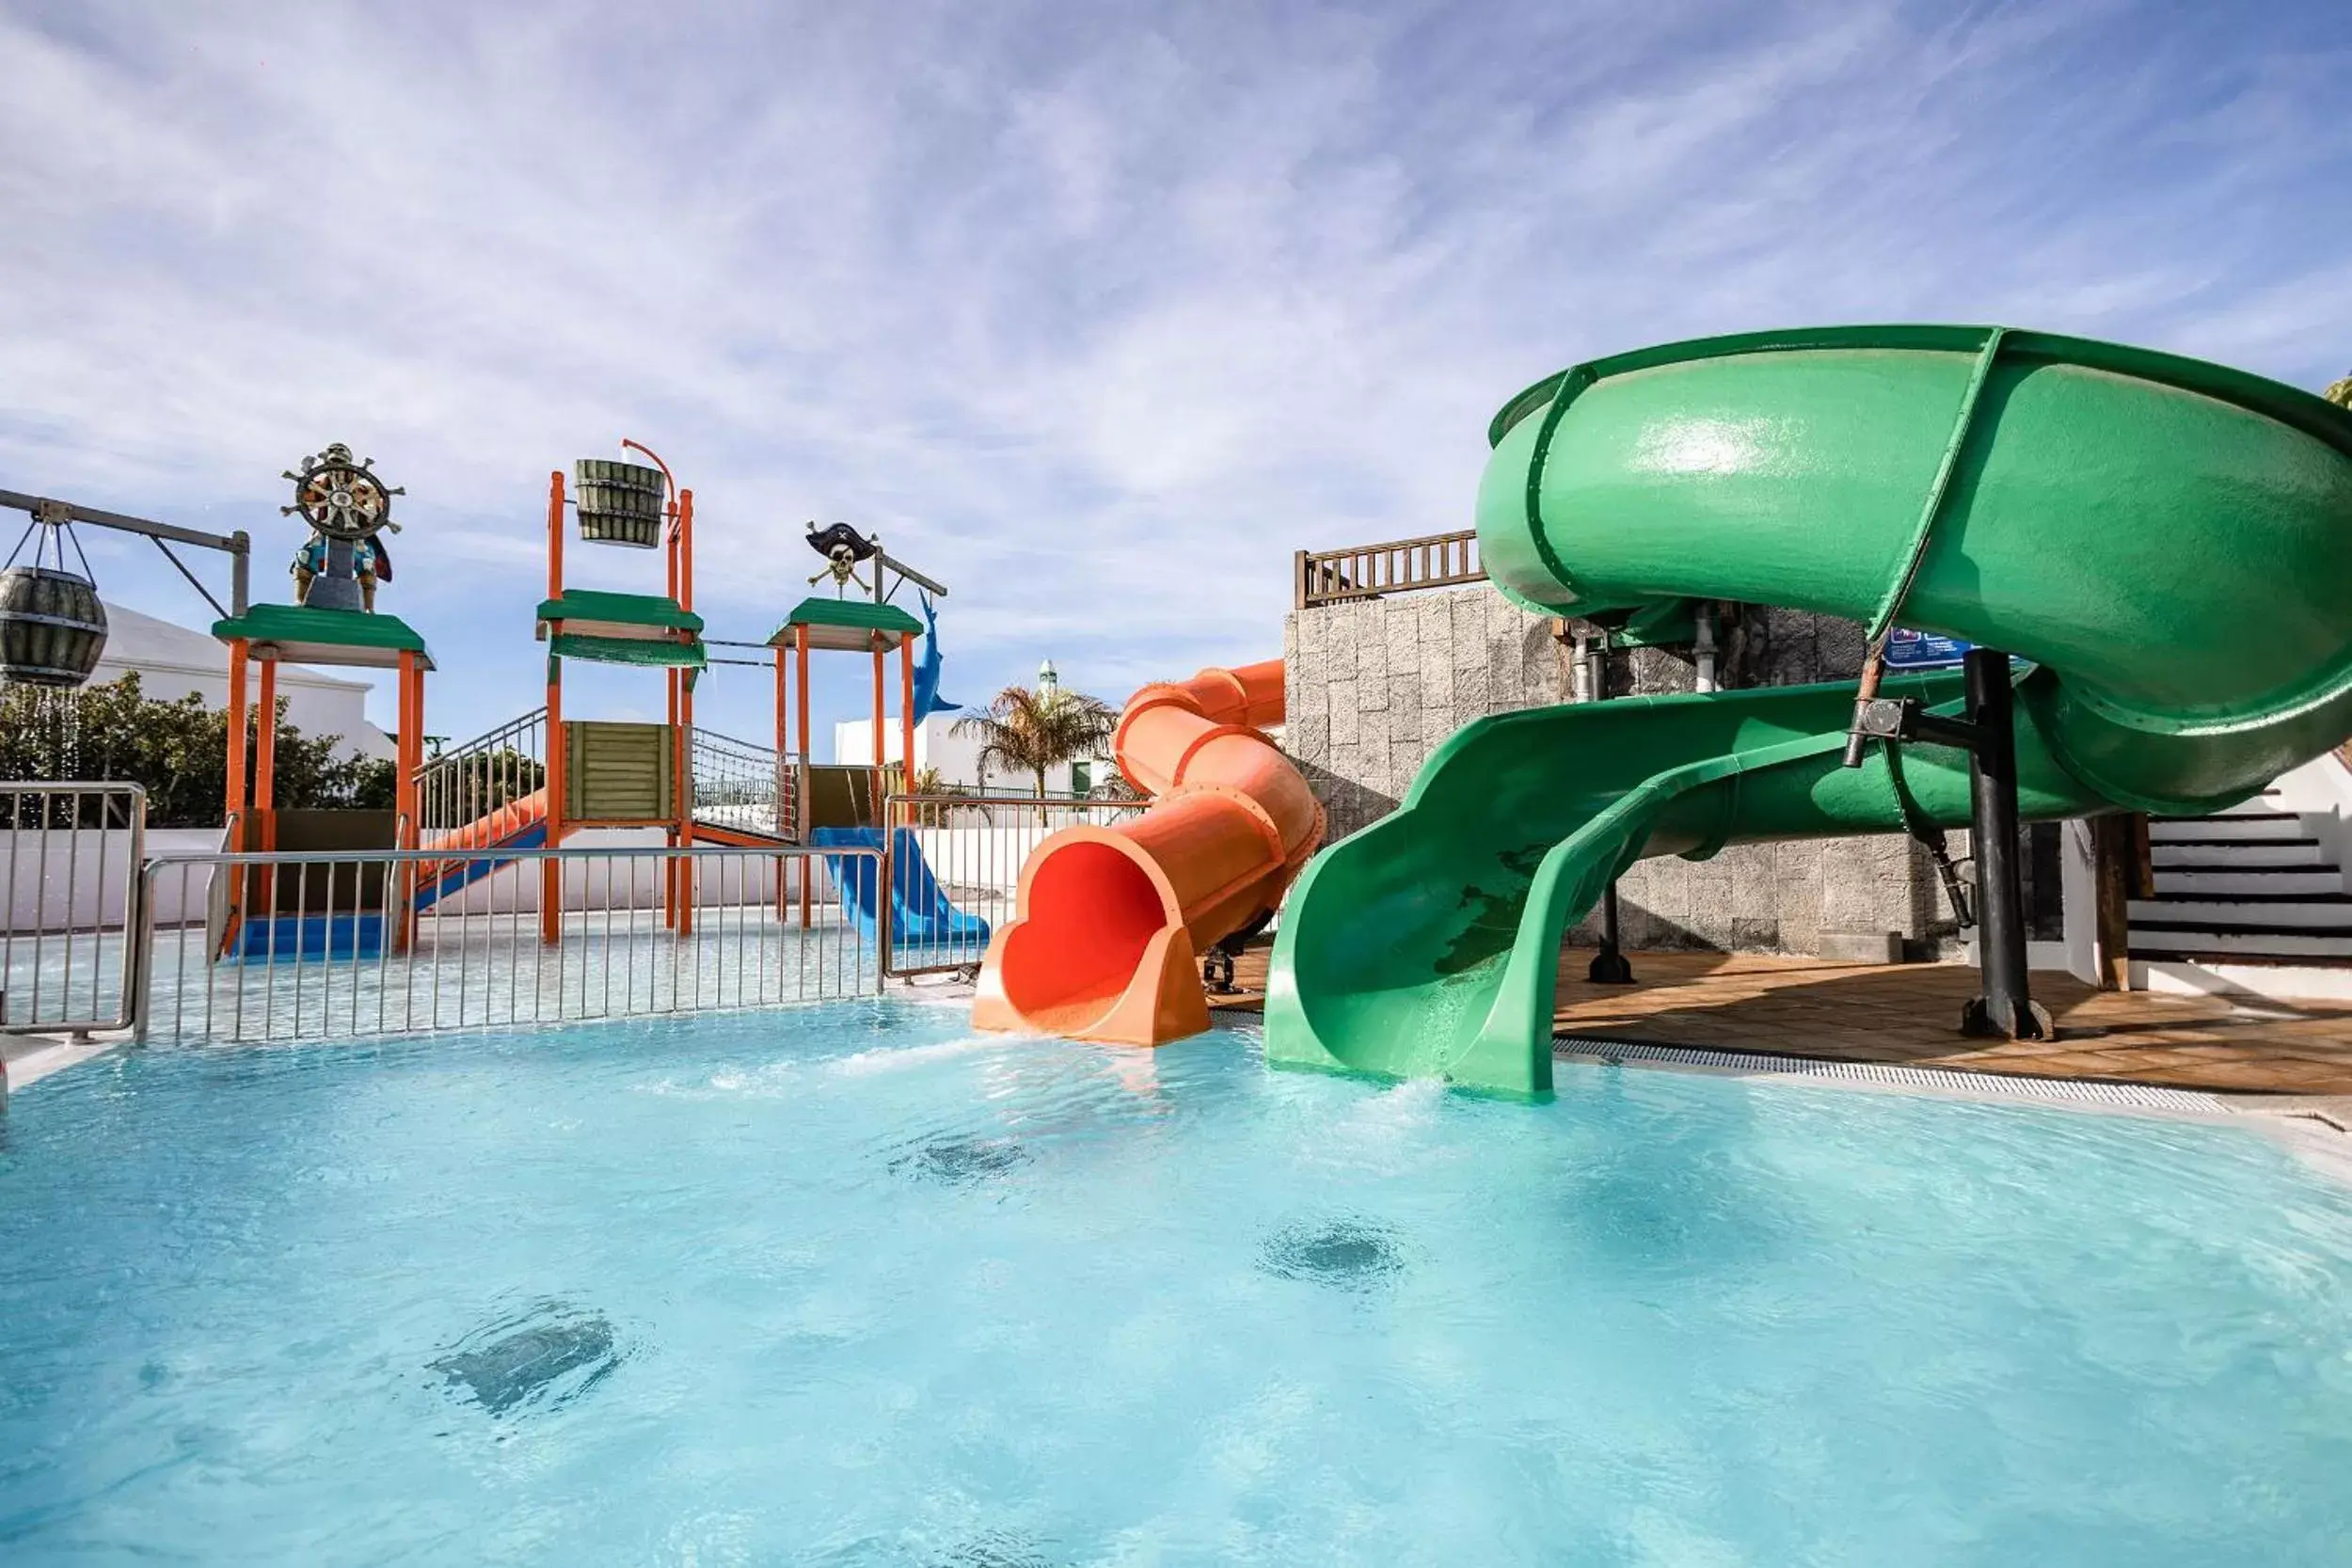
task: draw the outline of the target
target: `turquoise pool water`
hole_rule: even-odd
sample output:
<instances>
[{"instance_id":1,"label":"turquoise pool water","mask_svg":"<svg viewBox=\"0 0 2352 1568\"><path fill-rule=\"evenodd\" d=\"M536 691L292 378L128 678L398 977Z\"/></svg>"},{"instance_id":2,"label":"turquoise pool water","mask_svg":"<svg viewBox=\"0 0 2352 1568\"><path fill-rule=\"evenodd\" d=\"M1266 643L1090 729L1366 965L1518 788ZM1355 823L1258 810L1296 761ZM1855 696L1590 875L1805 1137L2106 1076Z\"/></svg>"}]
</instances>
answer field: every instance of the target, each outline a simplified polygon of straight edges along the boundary
<instances>
[{"instance_id":1,"label":"turquoise pool water","mask_svg":"<svg viewBox=\"0 0 2352 1568\"><path fill-rule=\"evenodd\" d=\"M1560 1101L1538 1109L1263 1069L1251 1039L1225 1032L1149 1053L969 1037L957 1010L866 1004L498 1038L135 1053L86 1065L20 1093L0 1129L0 1561L47 1562L1070 1564L2343 1564L2352 1545L2352 1198L2245 1131L1624 1069L1563 1068Z\"/></svg>"}]
</instances>

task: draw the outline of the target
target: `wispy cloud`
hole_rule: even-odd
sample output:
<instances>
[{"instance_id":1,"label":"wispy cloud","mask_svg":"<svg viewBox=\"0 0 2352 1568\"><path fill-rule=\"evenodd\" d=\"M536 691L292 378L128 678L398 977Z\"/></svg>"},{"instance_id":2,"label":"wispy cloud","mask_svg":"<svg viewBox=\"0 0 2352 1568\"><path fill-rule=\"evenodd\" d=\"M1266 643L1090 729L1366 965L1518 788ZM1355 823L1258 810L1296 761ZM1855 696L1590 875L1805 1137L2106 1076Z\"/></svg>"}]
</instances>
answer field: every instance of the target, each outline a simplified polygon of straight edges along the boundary
<instances>
[{"instance_id":1,"label":"wispy cloud","mask_svg":"<svg viewBox=\"0 0 2352 1568\"><path fill-rule=\"evenodd\" d=\"M1808 320L1994 319L2153 342L2314 385L2352 363L2352 128L2332 89L2352 64L2352 12L2324 0L2267 7L1830 3L1342 8L898 4L866 7L225 7L159 24L151 7L0 2L0 483L256 532L269 559L297 543L276 519L278 468L327 439L348 439L410 487L395 602L442 651L436 728L485 725L534 699L531 632L546 471L632 435L658 447L699 492L704 606L733 633L764 634L818 563L797 542L806 518L855 520L955 587L945 623L960 696L1025 674L1049 652L1072 678L1113 695L1145 676L1276 647L1292 548L1455 525L1469 513L1490 411L1518 387L1580 357L1693 333ZM110 592L188 619L183 589L134 553L107 552ZM723 671L709 704L721 724L756 733L765 699ZM576 549L576 569L617 584L652 570L645 559Z\"/></svg>"}]
</instances>

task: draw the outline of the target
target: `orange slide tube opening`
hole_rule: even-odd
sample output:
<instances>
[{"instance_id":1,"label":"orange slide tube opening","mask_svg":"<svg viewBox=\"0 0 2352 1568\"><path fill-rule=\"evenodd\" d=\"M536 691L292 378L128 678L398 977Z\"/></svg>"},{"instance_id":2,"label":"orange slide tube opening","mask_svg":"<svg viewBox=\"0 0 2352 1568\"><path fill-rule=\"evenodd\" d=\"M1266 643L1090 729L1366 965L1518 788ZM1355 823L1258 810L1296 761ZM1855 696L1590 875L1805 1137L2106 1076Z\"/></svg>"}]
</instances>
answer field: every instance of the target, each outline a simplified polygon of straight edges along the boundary
<instances>
[{"instance_id":1,"label":"orange slide tube opening","mask_svg":"<svg viewBox=\"0 0 2352 1568\"><path fill-rule=\"evenodd\" d=\"M1259 729L1283 718L1282 664L1278 659L1233 670L1206 669L1186 682L1148 685L1129 701L1114 734L1113 757L1124 776L1156 803L1118 827L1078 827L1052 835L1031 852L1021 873L1014 918L996 932L984 962L973 1021L982 1028L1046 1033L1115 1043L1154 1045L1203 1031L1210 1023L1197 963L1211 945L1268 917L1322 837L1323 815L1300 773Z\"/></svg>"}]
</instances>

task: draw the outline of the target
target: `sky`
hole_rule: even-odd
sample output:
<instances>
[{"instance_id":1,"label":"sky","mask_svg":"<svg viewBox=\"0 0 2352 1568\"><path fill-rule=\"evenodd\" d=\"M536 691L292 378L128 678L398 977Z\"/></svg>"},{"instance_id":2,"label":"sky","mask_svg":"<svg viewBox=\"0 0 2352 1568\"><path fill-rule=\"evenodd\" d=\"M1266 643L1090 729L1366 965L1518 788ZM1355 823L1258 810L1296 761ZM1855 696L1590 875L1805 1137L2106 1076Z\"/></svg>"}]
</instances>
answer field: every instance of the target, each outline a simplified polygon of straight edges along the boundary
<instances>
[{"instance_id":1,"label":"sky","mask_svg":"<svg viewBox=\"0 0 2352 1568\"><path fill-rule=\"evenodd\" d=\"M2314 389L2352 366L2352 4L1880 3L1876 0L1416 5L835 4L177 6L0 0L0 484L255 539L256 597L288 597L285 467L342 440L405 487L388 608L422 630L437 657L427 729L462 739L538 704L547 474L634 436L697 492L698 604L716 637L764 639L822 563L801 541L808 522L849 521L950 588L940 613L947 696L974 704L1052 657L1065 683L1117 702L1142 681L1278 654L1293 552L1469 527L1490 415L1518 389L1571 363L1659 341L1786 325L1899 320L1991 322L2120 340L2221 360ZM144 541L81 531L112 600L199 626L211 611ZM723 666L701 688L706 725L757 739L771 728L768 677ZM658 717L658 680L612 670L566 684L571 713ZM576 585L659 590L659 556L573 546L565 562ZM819 719L862 713L871 679L842 657L818 663Z\"/></svg>"}]
</instances>

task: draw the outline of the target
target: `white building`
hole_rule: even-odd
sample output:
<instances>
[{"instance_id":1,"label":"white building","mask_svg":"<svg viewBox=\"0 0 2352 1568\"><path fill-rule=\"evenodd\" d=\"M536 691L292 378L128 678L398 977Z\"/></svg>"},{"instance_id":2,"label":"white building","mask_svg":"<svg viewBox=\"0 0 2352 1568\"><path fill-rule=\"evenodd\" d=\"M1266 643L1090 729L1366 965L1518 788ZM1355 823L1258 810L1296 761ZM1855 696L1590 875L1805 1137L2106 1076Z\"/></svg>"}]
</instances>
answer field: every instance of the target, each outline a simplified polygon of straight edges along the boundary
<instances>
[{"instance_id":1,"label":"white building","mask_svg":"<svg viewBox=\"0 0 2352 1568\"><path fill-rule=\"evenodd\" d=\"M107 602L108 637L90 682L104 683L136 672L145 697L170 702L193 692L214 708L225 706L228 695L228 650L210 635ZM393 760L396 751L389 737L364 715L370 684L292 664L281 664L277 676L278 692L286 701L286 721L309 736L332 736L342 743L341 750L384 760ZM258 681L248 674L248 701L257 693Z\"/></svg>"},{"instance_id":2,"label":"white building","mask_svg":"<svg viewBox=\"0 0 2352 1568\"><path fill-rule=\"evenodd\" d=\"M968 711L930 715L914 729L914 772L935 768L943 784L1025 794L1036 788L1034 774L1009 775L1000 770L984 774L980 765L981 742L977 736L955 735L954 722L970 715ZM1048 794L1084 795L1117 774L1116 767L1106 755L1057 766L1046 773ZM874 759L871 720L851 720L834 723L833 761L837 764L870 767ZM882 755L885 765L899 762L901 728L894 719L885 721ZM1049 658L1041 667L1037 689L1041 694L1058 688L1057 675Z\"/></svg>"}]
</instances>

